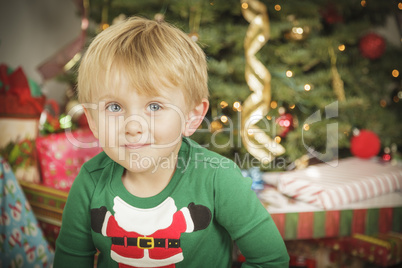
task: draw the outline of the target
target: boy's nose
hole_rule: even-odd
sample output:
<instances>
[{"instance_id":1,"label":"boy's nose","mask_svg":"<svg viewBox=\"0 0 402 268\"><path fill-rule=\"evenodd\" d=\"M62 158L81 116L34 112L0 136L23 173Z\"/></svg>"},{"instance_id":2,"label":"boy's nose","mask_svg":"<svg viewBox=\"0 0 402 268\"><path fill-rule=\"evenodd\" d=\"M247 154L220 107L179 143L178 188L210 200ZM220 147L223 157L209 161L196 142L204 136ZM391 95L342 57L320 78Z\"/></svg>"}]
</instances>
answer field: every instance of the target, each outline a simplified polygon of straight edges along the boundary
<instances>
[{"instance_id":1,"label":"boy's nose","mask_svg":"<svg viewBox=\"0 0 402 268\"><path fill-rule=\"evenodd\" d=\"M137 115L133 115L135 116L130 116L130 117L125 119L125 134L135 136L139 134L143 134L144 131L146 131L148 123L147 122L145 119Z\"/></svg>"}]
</instances>

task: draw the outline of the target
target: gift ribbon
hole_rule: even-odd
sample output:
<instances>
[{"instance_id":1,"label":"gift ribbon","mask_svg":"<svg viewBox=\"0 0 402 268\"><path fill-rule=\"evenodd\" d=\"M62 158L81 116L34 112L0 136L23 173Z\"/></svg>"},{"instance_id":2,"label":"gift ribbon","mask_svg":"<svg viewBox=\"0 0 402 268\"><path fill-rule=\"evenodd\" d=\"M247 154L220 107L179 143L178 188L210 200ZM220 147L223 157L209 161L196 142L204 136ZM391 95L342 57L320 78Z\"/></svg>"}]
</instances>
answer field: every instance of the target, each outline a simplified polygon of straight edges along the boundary
<instances>
[{"instance_id":1,"label":"gift ribbon","mask_svg":"<svg viewBox=\"0 0 402 268\"><path fill-rule=\"evenodd\" d=\"M379 228L379 209L377 208L373 209L371 209L367 210L365 225L365 234L374 234L378 232Z\"/></svg>"},{"instance_id":2,"label":"gift ribbon","mask_svg":"<svg viewBox=\"0 0 402 268\"><path fill-rule=\"evenodd\" d=\"M352 221L352 233L365 233L365 223L366 219L367 209L357 209L359 210L354 210Z\"/></svg>"},{"instance_id":3,"label":"gift ribbon","mask_svg":"<svg viewBox=\"0 0 402 268\"><path fill-rule=\"evenodd\" d=\"M353 217L353 210L342 210L341 213L340 217L339 230L339 235L342 236L349 236L351 233L351 224Z\"/></svg>"},{"instance_id":4,"label":"gift ribbon","mask_svg":"<svg viewBox=\"0 0 402 268\"><path fill-rule=\"evenodd\" d=\"M326 218L325 216L326 212L324 211L320 212L315 212L314 215L314 224L312 225L313 227L313 236L314 238L319 237L324 237L326 236L325 229L326 221L325 223Z\"/></svg>"},{"instance_id":5,"label":"gift ribbon","mask_svg":"<svg viewBox=\"0 0 402 268\"><path fill-rule=\"evenodd\" d=\"M252 183L251 188L256 191L264 189L264 182L262 179L262 174L263 174L260 169L261 168L255 167L254 167L247 170L241 170L243 176L245 177L249 177L252 179Z\"/></svg>"},{"instance_id":6,"label":"gift ribbon","mask_svg":"<svg viewBox=\"0 0 402 268\"><path fill-rule=\"evenodd\" d=\"M312 228L314 221L314 212L305 212L307 213L303 213L299 214L298 225L297 239L307 239L312 237L313 233L313 228Z\"/></svg>"},{"instance_id":7,"label":"gift ribbon","mask_svg":"<svg viewBox=\"0 0 402 268\"><path fill-rule=\"evenodd\" d=\"M327 211L326 213L325 226L325 230L326 236L331 237L337 237L339 234L339 225L340 215L340 211L333 210L335 211Z\"/></svg>"},{"instance_id":8,"label":"gift ribbon","mask_svg":"<svg viewBox=\"0 0 402 268\"><path fill-rule=\"evenodd\" d=\"M7 96L16 96L18 100L18 104L22 106L29 104L32 105L40 113L43 109L43 105L38 101L44 98L36 98L32 97L29 84L25 74L21 67L19 67L9 74L7 65L1 63L0 68L0 80L2 83L0 90L0 94L4 96L1 98L7 98Z\"/></svg>"},{"instance_id":9,"label":"gift ribbon","mask_svg":"<svg viewBox=\"0 0 402 268\"><path fill-rule=\"evenodd\" d=\"M392 230L396 232L402 233L402 207L398 207L393 209L392 226Z\"/></svg>"},{"instance_id":10,"label":"gift ribbon","mask_svg":"<svg viewBox=\"0 0 402 268\"><path fill-rule=\"evenodd\" d=\"M282 213L278 214L271 214L271 216L273 220L276 225L278 230L283 238L284 236L285 238L285 230L286 214Z\"/></svg>"}]
</instances>

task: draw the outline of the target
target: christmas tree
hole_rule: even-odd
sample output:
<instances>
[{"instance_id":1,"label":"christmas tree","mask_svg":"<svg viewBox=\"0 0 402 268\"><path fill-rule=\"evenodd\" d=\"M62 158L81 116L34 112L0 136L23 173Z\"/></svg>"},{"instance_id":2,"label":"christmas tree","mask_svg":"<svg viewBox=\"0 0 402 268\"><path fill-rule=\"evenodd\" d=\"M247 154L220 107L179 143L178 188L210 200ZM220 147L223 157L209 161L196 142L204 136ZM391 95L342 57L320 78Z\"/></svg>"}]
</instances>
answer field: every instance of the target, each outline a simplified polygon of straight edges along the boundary
<instances>
[{"instance_id":1,"label":"christmas tree","mask_svg":"<svg viewBox=\"0 0 402 268\"><path fill-rule=\"evenodd\" d=\"M263 45L255 57L268 71L269 96L260 96L268 108L255 125L283 150L265 163L278 163L262 167L267 169L284 168L306 157L316 156L323 161L350 155L351 140L356 130L369 130L379 137L382 150L402 146L401 102L402 94L401 74L402 70L400 34L395 45L376 30L388 21L401 21L402 3L397 1L321 1L317 0L301 1L291 0L283 1L273 0L255 1L219 0L164 0L101 0L84 1L91 27L87 30L90 37L122 18L136 15L169 22L186 32L203 48L207 56L209 68L210 109L202 126L193 137L200 144L233 159L245 169L255 162L244 158L251 156L241 137L245 109L253 110L253 106L245 107L245 101L254 90L245 76L247 61L245 43L246 33L253 25L246 18L244 12L251 7L250 2L258 2L266 7L267 15L260 26L268 30L267 35L260 40ZM278 159L283 161L279 166Z\"/></svg>"}]
</instances>

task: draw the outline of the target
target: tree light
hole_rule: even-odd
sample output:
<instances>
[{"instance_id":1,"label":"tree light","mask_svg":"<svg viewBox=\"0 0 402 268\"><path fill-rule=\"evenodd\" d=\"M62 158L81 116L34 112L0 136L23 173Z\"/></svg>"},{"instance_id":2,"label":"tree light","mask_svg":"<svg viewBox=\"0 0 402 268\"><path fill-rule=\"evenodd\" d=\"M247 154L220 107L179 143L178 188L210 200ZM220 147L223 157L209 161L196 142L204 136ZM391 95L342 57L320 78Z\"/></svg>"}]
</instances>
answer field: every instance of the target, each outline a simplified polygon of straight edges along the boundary
<instances>
[{"instance_id":1,"label":"tree light","mask_svg":"<svg viewBox=\"0 0 402 268\"><path fill-rule=\"evenodd\" d=\"M60 126L62 129L71 128L72 126L72 117L70 115L66 115L62 117L59 120Z\"/></svg>"},{"instance_id":2,"label":"tree light","mask_svg":"<svg viewBox=\"0 0 402 268\"><path fill-rule=\"evenodd\" d=\"M303 28L299 27L293 27L292 29L293 33L299 34L299 35L303 34L304 31Z\"/></svg>"},{"instance_id":3,"label":"tree light","mask_svg":"<svg viewBox=\"0 0 402 268\"><path fill-rule=\"evenodd\" d=\"M286 76L290 78L291 77L293 76L293 72L289 70L286 71Z\"/></svg>"},{"instance_id":4,"label":"tree light","mask_svg":"<svg viewBox=\"0 0 402 268\"><path fill-rule=\"evenodd\" d=\"M228 121L228 117L224 115L223 116L222 115L220 119L222 123L227 123Z\"/></svg>"},{"instance_id":5,"label":"tree light","mask_svg":"<svg viewBox=\"0 0 402 268\"><path fill-rule=\"evenodd\" d=\"M276 11L280 11L281 10L281 6L278 4L274 6L274 8Z\"/></svg>"},{"instance_id":6,"label":"tree light","mask_svg":"<svg viewBox=\"0 0 402 268\"><path fill-rule=\"evenodd\" d=\"M392 76L396 78L397 77L399 76L399 71L396 69L395 68L392 72Z\"/></svg>"},{"instance_id":7,"label":"tree light","mask_svg":"<svg viewBox=\"0 0 402 268\"><path fill-rule=\"evenodd\" d=\"M221 108L223 109L227 107L228 105L229 104L225 101L221 101L220 104Z\"/></svg>"},{"instance_id":8,"label":"tree light","mask_svg":"<svg viewBox=\"0 0 402 268\"><path fill-rule=\"evenodd\" d=\"M102 31L103 30L107 29L110 25L106 23L103 23L101 26Z\"/></svg>"},{"instance_id":9,"label":"tree light","mask_svg":"<svg viewBox=\"0 0 402 268\"><path fill-rule=\"evenodd\" d=\"M311 89L311 85L307 84L304 85L304 90L306 91L310 91Z\"/></svg>"},{"instance_id":10,"label":"tree light","mask_svg":"<svg viewBox=\"0 0 402 268\"><path fill-rule=\"evenodd\" d=\"M233 108L234 111L239 111L240 113L241 109L241 105L240 102L236 101L235 103L234 101Z\"/></svg>"}]
</instances>

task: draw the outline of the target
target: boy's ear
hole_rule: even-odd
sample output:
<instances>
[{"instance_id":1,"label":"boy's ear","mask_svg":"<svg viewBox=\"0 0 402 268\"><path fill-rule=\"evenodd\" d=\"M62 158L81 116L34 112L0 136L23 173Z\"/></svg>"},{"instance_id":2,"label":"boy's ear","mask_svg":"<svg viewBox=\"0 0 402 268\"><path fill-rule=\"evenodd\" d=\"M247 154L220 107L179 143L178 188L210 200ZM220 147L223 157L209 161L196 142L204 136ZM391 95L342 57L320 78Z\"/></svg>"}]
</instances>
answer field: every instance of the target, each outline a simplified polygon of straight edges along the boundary
<instances>
[{"instance_id":1,"label":"boy's ear","mask_svg":"<svg viewBox=\"0 0 402 268\"><path fill-rule=\"evenodd\" d=\"M97 125L91 113L84 107L83 109L84 109L85 116L86 116L89 127L95 137L95 138L99 139L98 130Z\"/></svg>"},{"instance_id":2,"label":"boy's ear","mask_svg":"<svg viewBox=\"0 0 402 268\"><path fill-rule=\"evenodd\" d=\"M182 133L185 136L191 136L198 128L202 122L208 110L209 106L209 102L207 99L203 98L201 102L201 103L196 106L189 112L185 126Z\"/></svg>"}]
</instances>

